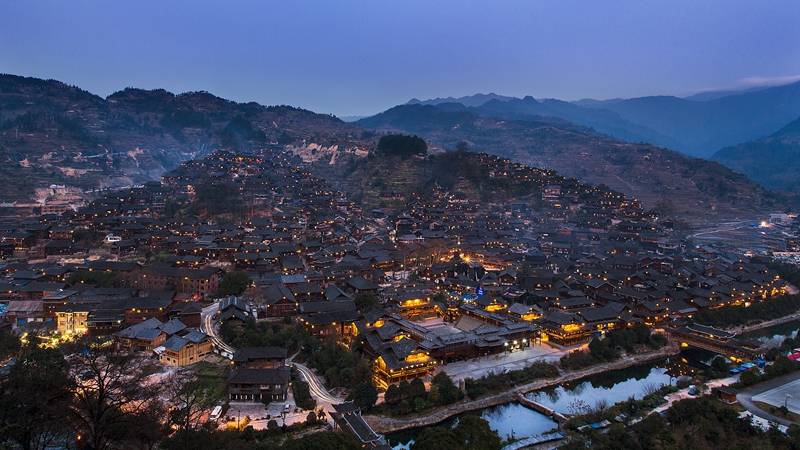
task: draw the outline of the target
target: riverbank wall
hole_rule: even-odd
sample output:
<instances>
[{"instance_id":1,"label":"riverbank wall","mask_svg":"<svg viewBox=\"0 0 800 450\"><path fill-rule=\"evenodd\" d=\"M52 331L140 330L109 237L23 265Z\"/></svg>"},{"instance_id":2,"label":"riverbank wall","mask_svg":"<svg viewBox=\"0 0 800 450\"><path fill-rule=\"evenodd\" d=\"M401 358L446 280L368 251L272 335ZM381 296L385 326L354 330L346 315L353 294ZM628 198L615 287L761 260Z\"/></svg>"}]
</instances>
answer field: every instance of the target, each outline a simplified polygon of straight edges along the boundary
<instances>
[{"instance_id":1,"label":"riverbank wall","mask_svg":"<svg viewBox=\"0 0 800 450\"><path fill-rule=\"evenodd\" d=\"M542 379L525 384L511 387L506 391L472 400L464 400L420 414L398 417L367 415L363 416L372 429L380 433L390 433L402 430L438 424L452 417L463 413L487 408L516 401L519 395L534 391L553 387L578 380L604 372L623 369L661 359L678 354L681 350L675 345L668 345L658 350L634 355L627 355L615 361L596 365L580 370L565 372L554 378Z\"/></svg>"}]
</instances>

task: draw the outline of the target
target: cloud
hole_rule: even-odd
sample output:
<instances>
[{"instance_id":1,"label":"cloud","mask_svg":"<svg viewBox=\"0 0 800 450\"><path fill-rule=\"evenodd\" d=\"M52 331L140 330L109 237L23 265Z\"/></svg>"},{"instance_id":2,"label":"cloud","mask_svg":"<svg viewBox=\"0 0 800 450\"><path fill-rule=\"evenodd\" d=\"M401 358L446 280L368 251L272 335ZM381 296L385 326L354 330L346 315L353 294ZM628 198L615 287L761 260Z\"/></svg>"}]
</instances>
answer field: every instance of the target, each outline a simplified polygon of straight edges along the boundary
<instances>
[{"instance_id":1,"label":"cloud","mask_svg":"<svg viewBox=\"0 0 800 450\"><path fill-rule=\"evenodd\" d=\"M741 86L753 87L766 86L771 86L788 84L800 81L800 75L784 75L780 76L759 76L747 77L739 79L738 82Z\"/></svg>"}]
</instances>

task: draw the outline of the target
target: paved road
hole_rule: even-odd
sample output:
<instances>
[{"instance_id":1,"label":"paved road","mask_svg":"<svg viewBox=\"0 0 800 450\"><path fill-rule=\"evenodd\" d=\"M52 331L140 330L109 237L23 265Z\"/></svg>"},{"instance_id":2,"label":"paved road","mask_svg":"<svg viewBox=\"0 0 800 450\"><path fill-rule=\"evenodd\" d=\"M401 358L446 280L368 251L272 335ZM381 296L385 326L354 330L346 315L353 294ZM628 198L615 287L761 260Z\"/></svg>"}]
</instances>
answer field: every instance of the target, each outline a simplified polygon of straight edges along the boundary
<instances>
[{"instance_id":1,"label":"paved road","mask_svg":"<svg viewBox=\"0 0 800 450\"><path fill-rule=\"evenodd\" d=\"M751 220L745 220L747 221L730 222L724 223L714 228L706 229L697 232L688 236L687 235L687 239L697 238L701 236L709 234L713 234L723 232L728 232L738 230L744 228L748 228L755 227L759 222Z\"/></svg>"},{"instance_id":2,"label":"paved road","mask_svg":"<svg viewBox=\"0 0 800 450\"><path fill-rule=\"evenodd\" d=\"M689 394L689 388L685 388L669 394L664 398L668 401L664 404L651 410L648 414L660 413L669 409L670 409L675 402L686 399L698 398L698 396ZM710 380L706 385L706 390L698 395L708 395L709 395L714 388L731 385L738 381L739 375L734 376L721 379Z\"/></svg>"},{"instance_id":3,"label":"paved road","mask_svg":"<svg viewBox=\"0 0 800 450\"><path fill-rule=\"evenodd\" d=\"M216 348L222 351L227 352L232 356L235 351L235 349L223 341L218 334L214 320L214 316L217 312L219 307L219 302L215 302L202 310L201 315L201 331L209 336Z\"/></svg>"},{"instance_id":4,"label":"paved road","mask_svg":"<svg viewBox=\"0 0 800 450\"><path fill-rule=\"evenodd\" d=\"M800 380L795 380L753 396L751 401L765 403L779 407L784 404L788 410L796 414L800 413Z\"/></svg>"},{"instance_id":5,"label":"paved road","mask_svg":"<svg viewBox=\"0 0 800 450\"><path fill-rule=\"evenodd\" d=\"M332 405L344 402L344 400L330 393L316 374L310 369L302 364L293 361L295 354L286 362L298 370L308 384L311 395L328 411L332 410ZM222 351L234 354L235 348L224 342L217 332L214 316L217 312L219 307L219 303L215 302L201 311L201 330L210 337L217 348Z\"/></svg>"},{"instance_id":6,"label":"paved road","mask_svg":"<svg viewBox=\"0 0 800 450\"><path fill-rule=\"evenodd\" d=\"M742 406L753 414L769 421L778 423L787 427L795 423L788 420L774 415L765 411L759 407L753 402L752 397L796 380L800 380L800 372L794 372L750 387L743 390L737 395L737 400Z\"/></svg>"},{"instance_id":7,"label":"paved road","mask_svg":"<svg viewBox=\"0 0 800 450\"><path fill-rule=\"evenodd\" d=\"M304 365L300 363L292 361L290 364L300 373L308 384L310 393L317 401L332 405L342 403L344 399L337 397L329 392L321 381L313 371Z\"/></svg>"}]
</instances>

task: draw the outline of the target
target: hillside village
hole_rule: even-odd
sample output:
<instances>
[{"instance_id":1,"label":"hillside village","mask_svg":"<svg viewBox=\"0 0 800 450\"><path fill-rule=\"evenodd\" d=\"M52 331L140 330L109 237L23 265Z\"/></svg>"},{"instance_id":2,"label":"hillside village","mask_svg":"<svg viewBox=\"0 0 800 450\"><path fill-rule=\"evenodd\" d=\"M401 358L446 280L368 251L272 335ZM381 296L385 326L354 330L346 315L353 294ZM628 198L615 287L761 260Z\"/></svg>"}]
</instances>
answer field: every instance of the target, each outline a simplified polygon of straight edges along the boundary
<instances>
[{"instance_id":1,"label":"hillside village","mask_svg":"<svg viewBox=\"0 0 800 450\"><path fill-rule=\"evenodd\" d=\"M226 404L286 404L293 417L303 417L308 401L293 386L309 386L313 397L341 428L362 422L361 415L342 412L339 402L362 390L391 391L404 383L449 372L461 384L486 375L481 369L461 375L452 369L461 361L530 352L532 361L546 361L582 348L596 336L637 327L659 330L681 327L702 311L769 301L785 295L791 286L774 271L724 248L690 245L669 221L621 194L487 154L472 153L393 155L385 148L382 161L406 171L391 171L382 186L363 186L354 180L343 180L277 145L248 152L217 151L201 159L185 162L158 181L109 193L74 212L5 221L0 230L0 307L4 326L28 340L38 339L56 346L87 336L104 339L117 348L157 362L163 368L212 364L225 376ZM343 352L334 372L312 348ZM347 193L333 189L331 182L346 187ZM366 445L373 441L355 432Z\"/></svg>"}]
</instances>

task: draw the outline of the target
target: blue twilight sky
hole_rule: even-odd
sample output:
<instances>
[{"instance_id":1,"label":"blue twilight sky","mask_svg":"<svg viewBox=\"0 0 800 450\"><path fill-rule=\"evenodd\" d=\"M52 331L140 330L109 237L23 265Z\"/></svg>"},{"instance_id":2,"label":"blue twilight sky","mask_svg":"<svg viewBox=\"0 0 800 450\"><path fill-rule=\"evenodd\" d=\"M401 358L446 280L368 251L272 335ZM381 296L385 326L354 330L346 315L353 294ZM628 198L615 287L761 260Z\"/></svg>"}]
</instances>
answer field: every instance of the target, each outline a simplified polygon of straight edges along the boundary
<instances>
[{"instance_id":1,"label":"blue twilight sky","mask_svg":"<svg viewBox=\"0 0 800 450\"><path fill-rule=\"evenodd\" d=\"M59 79L104 96L127 86L150 88L162 87L172 91L205 90L230 99L271 104L289 104L342 115L374 113L415 97L457 96L483 92L568 99L625 97L658 94L682 95L710 89L724 89L800 79L800 0L745 1L741 0L489 0L483 1L427 0L217 1L197 0L75 1L0 0L0 72Z\"/></svg>"}]
</instances>

